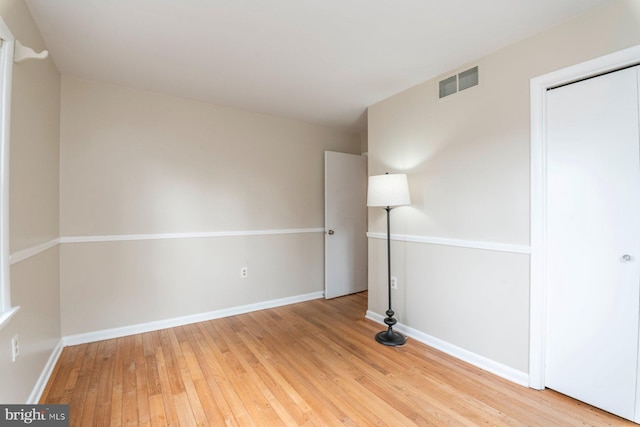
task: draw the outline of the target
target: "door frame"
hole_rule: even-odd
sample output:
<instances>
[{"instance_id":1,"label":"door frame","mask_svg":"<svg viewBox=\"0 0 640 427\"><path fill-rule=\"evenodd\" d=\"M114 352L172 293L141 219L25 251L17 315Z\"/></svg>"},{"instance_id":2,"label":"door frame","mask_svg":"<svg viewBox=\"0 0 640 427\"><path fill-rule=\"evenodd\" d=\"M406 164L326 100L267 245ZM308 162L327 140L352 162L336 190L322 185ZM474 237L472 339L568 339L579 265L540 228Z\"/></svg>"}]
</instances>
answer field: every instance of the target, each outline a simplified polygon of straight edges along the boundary
<instances>
[{"instance_id":1,"label":"door frame","mask_svg":"<svg viewBox=\"0 0 640 427\"><path fill-rule=\"evenodd\" d=\"M640 64L640 45L639 45L530 79L530 110L531 186L530 212L531 216L530 242L531 246L530 265L530 332L529 355L529 387L536 389L545 389L546 318L547 284L546 236L547 200L546 188L547 180L546 173L547 169L546 156L547 149L546 130L546 95L548 89L630 66ZM640 414L640 383L636 392L636 423Z\"/></svg>"}]
</instances>

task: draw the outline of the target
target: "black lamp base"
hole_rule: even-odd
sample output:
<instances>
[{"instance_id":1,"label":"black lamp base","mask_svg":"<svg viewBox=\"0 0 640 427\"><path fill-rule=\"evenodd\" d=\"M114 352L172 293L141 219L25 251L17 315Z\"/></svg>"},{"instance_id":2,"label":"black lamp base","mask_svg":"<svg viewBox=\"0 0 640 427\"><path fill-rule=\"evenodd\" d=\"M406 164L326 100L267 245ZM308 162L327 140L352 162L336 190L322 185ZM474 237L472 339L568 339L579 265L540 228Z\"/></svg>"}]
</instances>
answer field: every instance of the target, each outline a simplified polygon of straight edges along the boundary
<instances>
[{"instance_id":1,"label":"black lamp base","mask_svg":"<svg viewBox=\"0 0 640 427\"><path fill-rule=\"evenodd\" d=\"M392 330L390 327L388 330L377 333L375 337L376 341L384 345L391 346L403 346L406 342L406 337L399 333Z\"/></svg>"}]
</instances>

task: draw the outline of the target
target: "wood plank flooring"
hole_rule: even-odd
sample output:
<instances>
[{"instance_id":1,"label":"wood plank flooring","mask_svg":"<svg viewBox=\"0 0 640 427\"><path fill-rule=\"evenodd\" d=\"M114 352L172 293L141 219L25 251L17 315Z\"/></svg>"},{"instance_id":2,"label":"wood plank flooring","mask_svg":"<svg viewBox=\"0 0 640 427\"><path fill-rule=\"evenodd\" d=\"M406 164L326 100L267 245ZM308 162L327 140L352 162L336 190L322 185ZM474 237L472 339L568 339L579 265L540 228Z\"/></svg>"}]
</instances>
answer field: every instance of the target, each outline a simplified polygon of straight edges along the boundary
<instances>
[{"instance_id":1,"label":"wood plank flooring","mask_svg":"<svg viewBox=\"0 0 640 427\"><path fill-rule=\"evenodd\" d=\"M71 426L194 426L199 425L222 426L439 426L443 425L468 426L613 426L634 424L549 390L537 391L513 384L410 339L404 347L392 348L379 345L372 337L383 327L364 318L368 297L366 292L331 300L317 300L164 330L64 348L40 403L69 403Z\"/></svg>"}]
</instances>

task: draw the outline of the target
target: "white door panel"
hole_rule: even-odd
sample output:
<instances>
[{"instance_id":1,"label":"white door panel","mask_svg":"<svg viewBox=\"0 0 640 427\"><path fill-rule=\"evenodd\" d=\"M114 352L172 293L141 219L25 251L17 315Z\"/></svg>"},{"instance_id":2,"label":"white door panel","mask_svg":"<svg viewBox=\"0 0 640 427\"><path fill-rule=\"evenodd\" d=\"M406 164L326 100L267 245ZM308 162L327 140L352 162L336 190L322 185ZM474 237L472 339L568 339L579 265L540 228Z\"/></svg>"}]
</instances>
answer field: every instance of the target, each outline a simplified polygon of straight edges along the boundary
<instances>
[{"instance_id":1,"label":"white door panel","mask_svg":"<svg viewBox=\"0 0 640 427\"><path fill-rule=\"evenodd\" d=\"M623 417L633 420L635 412L638 359L638 327L640 304L640 139L638 119L638 67L594 78L552 90L547 95L547 205L547 254L548 260L546 386Z\"/></svg>"},{"instance_id":2,"label":"white door panel","mask_svg":"<svg viewBox=\"0 0 640 427\"><path fill-rule=\"evenodd\" d=\"M367 215L366 198L367 175L366 170L366 158L360 155L332 152L326 151L325 156L325 298L331 298L367 290L367 255L366 226Z\"/></svg>"}]
</instances>

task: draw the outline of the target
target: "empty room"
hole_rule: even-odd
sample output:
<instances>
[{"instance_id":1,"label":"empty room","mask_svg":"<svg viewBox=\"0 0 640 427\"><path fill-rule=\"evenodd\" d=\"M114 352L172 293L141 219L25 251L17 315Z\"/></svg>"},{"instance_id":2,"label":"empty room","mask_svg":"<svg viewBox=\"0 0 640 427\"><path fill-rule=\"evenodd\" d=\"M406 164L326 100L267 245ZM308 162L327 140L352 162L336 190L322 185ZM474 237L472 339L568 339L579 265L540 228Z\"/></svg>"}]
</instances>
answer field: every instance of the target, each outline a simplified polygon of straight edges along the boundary
<instances>
[{"instance_id":1,"label":"empty room","mask_svg":"<svg viewBox=\"0 0 640 427\"><path fill-rule=\"evenodd\" d=\"M147 426L513 425L532 426L618 426L640 422L640 0L404 0L398 1L0 0L0 425Z\"/></svg>"}]
</instances>

